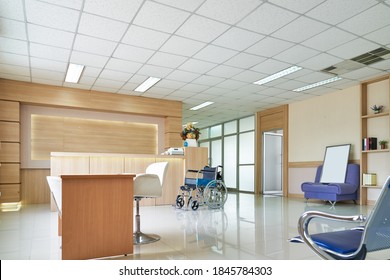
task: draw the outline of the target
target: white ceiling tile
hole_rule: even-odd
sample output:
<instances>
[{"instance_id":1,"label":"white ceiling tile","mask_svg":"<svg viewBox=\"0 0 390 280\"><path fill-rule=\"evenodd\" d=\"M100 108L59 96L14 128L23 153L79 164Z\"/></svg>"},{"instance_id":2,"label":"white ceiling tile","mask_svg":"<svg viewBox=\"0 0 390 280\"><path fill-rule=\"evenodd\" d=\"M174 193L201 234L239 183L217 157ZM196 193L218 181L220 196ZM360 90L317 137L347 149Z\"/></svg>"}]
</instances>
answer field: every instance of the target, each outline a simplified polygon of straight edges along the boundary
<instances>
[{"instance_id":1,"label":"white ceiling tile","mask_svg":"<svg viewBox=\"0 0 390 280\"><path fill-rule=\"evenodd\" d=\"M2 73L1 70L1 64L0 67L0 78L12 80L27 82L31 82L31 80L30 76L13 75L13 74L6 73Z\"/></svg>"},{"instance_id":2,"label":"white ceiling tile","mask_svg":"<svg viewBox=\"0 0 390 280\"><path fill-rule=\"evenodd\" d=\"M225 24L197 15L192 15L175 33L177 35L196 40L208 43L212 41L219 36L229 28L229 26Z\"/></svg>"},{"instance_id":3,"label":"white ceiling tile","mask_svg":"<svg viewBox=\"0 0 390 280\"><path fill-rule=\"evenodd\" d=\"M369 40L374 41L380 43L384 45L390 44L390 25L389 25L385 27L363 36Z\"/></svg>"},{"instance_id":4,"label":"white ceiling tile","mask_svg":"<svg viewBox=\"0 0 390 280\"><path fill-rule=\"evenodd\" d=\"M173 89L179 89L185 85L187 83L183 82L175 81L167 79L163 79L158 82L159 87Z\"/></svg>"},{"instance_id":5,"label":"white ceiling tile","mask_svg":"<svg viewBox=\"0 0 390 280\"><path fill-rule=\"evenodd\" d=\"M259 63L260 63L266 60L266 58L260 56L249 54L244 53L240 53L238 54L227 61L223 64L227 65L244 69L248 69Z\"/></svg>"},{"instance_id":6,"label":"white ceiling tile","mask_svg":"<svg viewBox=\"0 0 390 280\"><path fill-rule=\"evenodd\" d=\"M268 35L272 33L293 20L298 17L298 15L289 11L267 3L265 3L237 24L237 26Z\"/></svg>"},{"instance_id":7,"label":"white ceiling tile","mask_svg":"<svg viewBox=\"0 0 390 280\"><path fill-rule=\"evenodd\" d=\"M326 24L311 19L303 16L302 16L297 19L275 32L273 35L278 38L297 43L299 43L329 28L330 26Z\"/></svg>"},{"instance_id":8,"label":"white ceiling tile","mask_svg":"<svg viewBox=\"0 0 390 280\"><path fill-rule=\"evenodd\" d=\"M112 80L116 81L125 82L129 80L133 74L129 73L122 72L106 69L105 69L100 73L99 78L100 79L105 79Z\"/></svg>"},{"instance_id":9,"label":"white ceiling tile","mask_svg":"<svg viewBox=\"0 0 390 280\"><path fill-rule=\"evenodd\" d=\"M99 77L95 82L93 88L98 87L104 87L113 89L117 89L121 88L124 84L125 83L124 81L112 80Z\"/></svg>"},{"instance_id":10,"label":"white ceiling tile","mask_svg":"<svg viewBox=\"0 0 390 280\"><path fill-rule=\"evenodd\" d=\"M46 80L50 80L59 81L63 82L65 78L65 73L63 72L59 72L43 69L41 69L31 68L31 76L33 81L37 79Z\"/></svg>"},{"instance_id":11,"label":"white ceiling tile","mask_svg":"<svg viewBox=\"0 0 390 280\"><path fill-rule=\"evenodd\" d=\"M169 79L182 82L190 82L199 77L199 74L197 74L180 70L175 70L166 77L168 79Z\"/></svg>"},{"instance_id":12,"label":"white ceiling tile","mask_svg":"<svg viewBox=\"0 0 390 280\"><path fill-rule=\"evenodd\" d=\"M27 36L26 35L26 30L25 25L23 22L9 19L1 18L0 19L1 36L4 37L15 39L26 40Z\"/></svg>"},{"instance_id":13,"label":"white ceiling tile","mask_svg":"<svg viewBox=\"0 0 390 280\"><path fill-rule=\"evenodd\" d=\"M120 40L124 34L128 26L128 24L99 16L91 15L93 14L82 13L78 29L78 33L98 38L116 41Z\"/></svg>"},{"instance_id":14,"label":"white ceiling tile","mask_svg":"<svg viewBox=\"0 0 390 280\"><path fill-rule=\"evenodd\" d=\"M308 84L316 83L317 82L331 78L334 76L325 73L317 72L313 72L313 73L305 75L302 76L295 79L295 80ZM300 85L302 86L297 86L296 88L303 86L305 85Z\"/></svg>"},{"instance_id":15,"label":"white ceiling tile","mask_svg":"<svg viewBox=\"0 0 390 280\"><path fill-rule=\"evenodd\" d=\"M193 80L193 83L199 84L203 85L214 86L224 81L225 80L224 78L207 75L203 75Z\"/></svg>"},{"instance_id":16,"label":"white ceiling tile","mask_svg":"<svg viewBox=\"0 0 390 280\"><path fill-rule=\"evenodd\" d=\"M132 24L124 36L122 40L123 43L135 46L148 48L156 50L160 48L162 45L170 36L169 34L137 26L133 25Z\"/></svg>"},{"instance_id":17,"label":"white ceiling tile","mask_svg":"<svg viewBox=\"0 0 390 280\"><path fill-rule=\"evenodd\" d=\"M155 66L147 64L148 65L145 65L138 70L137 74L142 75L155 77L159 78L163 78L167 76L168 74L172 72L172 69L170 68Z\"/></svg>"},{"instance_id":18,"label":"white ceiling tile","mask_svg":"<svg viewBox=\"0 0 390 280\"><path fill-rule=\"evenodd\" d=\"M247 48L251 46L260 40L264 38L264 36L257 33L256 33L239 28L233 27L223 34L212 43L215 45L221 46L223 47L230 48L235 50L242 51Z\"/></svg>"},{"instance_id":19,"label":"white ceiling tile","mask_svg":"<svg viewBox=\"0 0 390 280\"><path fill-rule=\"evenodd\" d=\"M197 13L219 21L225 22L231 24L235 24L243 18L247 16L250 12L262 3L262 1L256 0L242 0L238 1L234 0L208 0L195 12Z\"/></svg>"},{"instance_id":20,"label":"white ceiling tile","mask_svg":"<svg viewBox=\"0 0 390 280\"><path fill-rule=\"evenodd\" d=\"M199 59L215 63L222 63L229 59L238 53L239 52L220 47L211 45L208 45L196 54L194 57Z\"/></svg>"},{"instance_id":21,"label":"white ceiling tile","mask_svg":"<svg viewBox=\"0 0 390 280\"><path fill-rule=\"evenodd\" d=\"M97 78L86 76L84 72L83 73L79 80L79 84L83 84L82 85L91 87L95 83L96 79ZM64 83L66 83L65 81Z\"/></svg>"},{"instance_id":22,"label":"white ceiling tile","mask_svg":"<svg viewBox=\"0 0 390 280\"><path fill-rule=\"evenodd\" d=\"M349 33L341 30L337 28L331 28L323 32L301 43L304 45L318 50L325 51L336 47L345 43L349 41L351 41L357 38L356 36Z\"/></svg>"},{"instance_id":23,"label":"white ceiling tile","mask_svg":"<svg viewBox=\"0 0 390 280\"><path fill-rule=\"evenodd\" d=\"M233 67L224 65L219 65L208 72L207 74L214 76L225 78L231 78L231 77L236 75L243 71L243 69Z\"/></svg>"},{"instance_id":24,"label":"white ceiling tile","mask_svg":"<svg viewBox=\"0 0 390 280\"><path fill-rule=\"evenodd\" d=\"M189 1L175 0L155 0L155 2L159 2L163 4L164 4L181 9L193 12L195 10L200 6L200 4L204 2L204 0L193 0Z\"/></svg>"},{"instance_id":25,"label":"white ceiling tile","mask_svg":"<svg viewBox=\"0 0 390 280\"><path fill-rule=\"evenodd\" d=\"M15 53L15 54L28 55L28 50L27 41L24 41L12 39L8 38L0 37L0 51Z\"/></svg>"},{"instance_id":26,"label":"white ceiling tile","mask_svg":"<svg viewBox=\"0 0 390 280\"><path fill-rule=\"evenodd\" d=\"M176 68L182 64L188 58L182 56L166 53L161 52L157 52L149 59L148 63L153 64L151 65L163 66L172 68Z\"/></svg>"},{"instance_id":27,"label":"white ceiling tile","mask_svg":"<svg viewBox=\"0 0 390 280\"><path fill-rule=\"evenodd\" d=\"M138 13L133 22L135 24L141 26L146 27L157 30L167 32L173 32L191 15L187 12L156 3L148 1L146 1Z\"/></svg>"},{"instance_id":28,"label":"white ceiling tile","mask_svg":"<svg viewBox=\"0 0 390 280\"><path fill-rule=\"evenodd\" d=\"M26 14L28 22L39 25L62 30L67 31L75 32L76 31L79 18L80 14L80 11L49 4L42 2L34 0L26 0Z\"/></svg>"},{"instance_id":29,"label":"white ceiling tile","mask_svg":"<svg viewBox=\"0 0 390 280\"><path fill-rule=\"evenodd\" d=\"M81 9L82 5L84 1L85 0L69 0L65 1L61 0L46 0L44 1L53 4L70 8L75 9Z\"/></svg>"},{"instance_id":30,"label":"white ceiling tile","mask_svg":"<svg viewBox=\"0 0 390 280\"><path fill-rule=\"evenodd\" d=\"M49 70L59 72L66 72L66 71L68 64L64 62L62 62L44 59L31 57L33 58L29 59L31 60L31 66L32 68Z\"/></svg>"},{"instance_id":31,"label":"white ceiling tile","mask_svg":"<svg viewBox=\"0 0 390 280\"><path fill-rule=\"evenodd\" d=\"M354 40L328 51L328 53L333 54L331 55L337 56L344 59L349 59L367 52L377 48L379 47L379 45L364 39L359 38L355 40Z\"/></svg>"},{"instance_id":32,"label":"white ceiling tile","mask_svg":"<svg viewBox=\"0 0 390 280\"><path fill-rule=\"evenodd\" d=\"M70 62L83 65L90 66L98 68L103 68L104 66L107 62L109 58L109 57L102 56L91 54L84 53L76 51L72 51Z\"/></svg>"},{"instance_id":33,"label":"white ceiling tile","mask_svg":"<svg viewBox=\"0 0 390 280\"><path fill-rule=\"evenodd\" d=\"M265 38L246 50L245 52L258 55L265 57L271 57L293 46L293 43L278 39L271 37L267 37Z\"/></svg>"},{"instance_id":34,"label":"white ceiling tile","mask_svg":"<svg viewBox=\"0 0 390 280\"><path fill-rule=\"evenodd\" d=\"M130 0L132 1L124 0L112 0L108 1L94 0L85 0L84 11L86 12L111 18L126 22L131 22L144 0Z\"/></svg>"},{"instance_id":35,"label":"white ceiling tile","mask_svg":"<svg viewBox=\"0 0 390 280\"><path fill-rule=\"evenodd\" d=\"M326 53L321 53L300 63L298 64L302 67L311 69L315 71L319 71L330 66L338 63L343 61L343 60L334 56L330 55Z\"/></svg>"},{"instance_id":36,"label":"white ceiling tile","mask_svg":"<svg viewBox=\"0 0 390 280\"><path fill-rule=\"evenodd\" d=\"M199 93L204 91L209 88L209 86L197 84L192 83L188 83L180 89L185 91Z\"/></svg>"},{"instance_id":37,"label":"white ceiling tile","mask_svg":"<svg viewBox=\"0 0 390 280\"><path fill-rule=\"evenodd\" d=\"M332 24L336 24L341 22L357 14L358 14L372 6L377 4L378 2L374 0L345 0L341 1L337 0L327 0L320 5L308 12L307 16L317 19L324 22Z\"/></svg>"},{"instance_id":38,"label":"white ceiling tile","mask_svg":"<svg viewBox=\"0 0 390 280\"><path fill-rule=\"evenodd\" d=\"M24 15L23 4L22 0L3 0L1 1L0 2L0 17L5 18L24 21Z\"/></svg>"},{"instance_id":39,"label":"white ceiling tile","mask_svg":"<svg viewBox=\"0 0 390 280\"><path fill-rule=\"evenodd\" d=\"M291 64L286 63L272 59L267 59L267 60L253 67L251 70L256 71L262 73L269 74L273 74L288 68L291 67Z\"/></svg>"},{"instance_id":40,"label":"white ceiling tile","mask_svg":"<svg viewBox=\"0 0 390 280\"><path fill-rule=\"evenodd\" d=\"M223 88L224 88L228 89L233 90L231 89L236 90L242 87L247 85L247 83L235 80L230 79L226 79L226 80L218 84L218 87Z\"/></svg>"},{"instance_id":41,"label":"white ceiling tile","mask_svg":"<svg viewBox=\"0 0 390 280\"><path fill-rule=\"evenodd\" d=\"M339 26L345 30L360 35L365 35L370 32L374 31L388 25L390 16L390 7L383 4L379 4L353 17L352 18L341 23Z\"/></svg>"},{"instance_id":42,"label":"white ceiling tile","mask_svg":"<svg viewBox=\"0 0 390 280\"><path fill-rule=\"evenodd\" d=\"M6 64L21 66L28 67L30 66L29 61L29 57L25 55L14 54L2 52L0 52L0 59L1 63Z\"/></svg>"},{"instance_id":43,"label":"white ceiling tile","mask_svg":"<svg viewBox=\"0 0 390 280\"><path fill-rule=\"evenodd\" d=\"M49 59L57 61L61 61L65 62L69 61L70 54L70 50L61 48L55 47L39 44L34 43L30 43L30 54L32 57L43 58Z\"/></svg>"},{"instance_id":44,"label":"white ceiling tile","mask_svg":"<svg viewBox=\"0 0 390 280\"><path fill-rule=\"evenodd\" d=\"M75 34L70 32L62 31L50 28L40 26L36 25L28 24L29 41L52 46L67 48L71 49Z\"/></svg>"},{"instance_id":45,"label":"white ceiling tile","mask_svg":"<svg viewBox=\"0 0 390 280\"><path fill-rule=\"evenodd\" d=\"M268 2L272 3L281 7L284 8L303 14L312 9L316 6L322 2L324 2L324 0L313 0L309 1L305 0L293 0L295 1L287 0L269 0Z\"/></svg>"},{"instance_id":46,"label":"white ceiling tile","mask_svg":"<svg viewBox=\"0 0 390 280\"><path fill-rule=\"evenodd\" d=\"M193 40L188 39L176 36L172 36L161 48L160 50L165 52L186 56L192 56L205 46L207 44Z\"/></svg>"},{"instance_id":47,"label":"white ceiling tile","mask_svg":"<svg viewBox=\"0 0 390 280\"><path fill-rule=\"evenodd\" d=\"M273 57L276 59L282 61L288 62L292 64L296 64L316 55L320 53L319 52L313 49L302 46L298 44L290 48L275 56Z\"/></svg>"},{"instance_id":48,"label":"white ceiling tile","mask_svg":"<svg viewBox=\"0 0 390 280\"><path fill-rule=\"evenodd\" d=\"M142 66L142 64L140 63L131 61L123 60L115 58L110 58L106 66L107 69L130 73L136 73Z\"/></svg>"},{"instance_id":49,"label":"white ceiling tile","mask_svg":"<svg viewBox=\"0 0 390 280\"><path fill-rule=\"evenodd\" d=\"M357 80L362 79L369 79L374 77L380 75L381 71L380 70L368 67L365 67L348 73L343 74L340 76L349 79L353 79Z\"/></svg>"},{"instance_id":50,"label":"white ceiling tile","mask_svg":"<svg viewBox=\"0 0 390 280\"><path fill-rule=\"evenodd\" d=\"M131 60L137 62L145 63L149 58L153 55L154 51L141 48L137 47L135 47L123 44L120 44L115 51L113 55L113 57L122 59Z\"/></svg>"},{"instance_id":51,"label":"white ceiling tile","mask_svg":"<svg viewBox=\"0 0 390 280\"><path fill-rule=\"evenodd\" d=\"M249 70L246 70L232 77L235 80L251 83L252 83L265 77L266 77L266 75L261 73Z\"/></svg>"},{"instance_id":52,"label":"white ceiling tile","mask_svg":"<svg viewBox=\"0 0 390 280\"><path fill-rule=\"evenodd\" d=\"M30 71L29 67L26 67L14 65L4 64L0 63L0 73L5 73L10 75L29 76L30 76Z\"/></svg>"},{"instance_id":53,"label":"white ceiling tile","mask_svg":"<svg viewBox=\"0 0 390 280\"><path fill-rule=\"evenodd\" d=\"M203 73L207 72L216 66L217 66L217 64L204 61L200 60L192 59L188 59L188 60L178 67L178 69L187 71L192 72L199 73Z\"/></svg>"},{"instance_id":54,"label":"white ceiling tile","mask_svg":"<svg viewBox=\"0 0 390 280\"><path fill-rule=\"evenodd\" d=\"M372 68L383 70L388 72L389 74L390 72L390 59L385 59L387 60L381 61L371 65Z\"/></svg>"},{"instance_id":55,"label":"white ceiling tile","mask_svg":"<svg viewBox=\"0 0 390 280\"><path fill-rule=\"evenodd\" d=\"M102 72L102 68L98 68L90 66L85 66L84 70L83 70L81 78L82 77L97 78L100 74Z\"/></svg>"},{"instance_id":56,"label":"white ceiling tile","mask_svg":"<svg viewBox=\"0 0 390 280\"><path fill-rule=\"evenodd\" d=\"M40 78L32 77L31 81L34 83L50 85L57 86L62 86L63 84L63 82L61 80L49 79Z\"/></svg>"},{"instance_id":57,"label":"white ceiling tile","mask_svg":"<svg viewBox=\"0 0 390 280\"><path fill-rule=\"evenodd\" d=\"M80 35L76 35L76 37L74 45L74 50L80 51L88 53L106 56L111 56L115 49L117 45L115 42L105 40L87 36L82 35L78 34Z\"/></svg>"}]
</instances>

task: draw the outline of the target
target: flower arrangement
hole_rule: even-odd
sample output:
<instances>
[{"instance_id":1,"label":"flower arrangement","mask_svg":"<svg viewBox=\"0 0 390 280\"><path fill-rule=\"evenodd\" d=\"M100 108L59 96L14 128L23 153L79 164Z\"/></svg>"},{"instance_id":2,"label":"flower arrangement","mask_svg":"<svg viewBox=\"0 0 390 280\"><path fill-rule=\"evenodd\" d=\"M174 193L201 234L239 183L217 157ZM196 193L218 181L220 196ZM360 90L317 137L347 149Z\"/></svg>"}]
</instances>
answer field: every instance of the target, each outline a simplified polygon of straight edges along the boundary
<instances>
[{"instance_id":1,"label":"flower arrangement","mask_svg":"<svg viewBox=\"0 0 390 280\"><path fill-rule=\"evenodd\" d=\"M378 105L374 105L370 107L374 112L376 114L381 112L384 106L382 105L376 106Z\"/></svg>"},{"instance_id":2,"label":"flower arrangement","mask_svg":"<svg viewBox=\"0 0 390 280\"><path fill-rule=\"evenodd\" d=\"M190 139L194 139L198 140L200 135L201 134L199 129L194 127L195 126L191 123L187 123L186 125L180 133L180 135L183 140Z\"/></svg>"}]
</instances>

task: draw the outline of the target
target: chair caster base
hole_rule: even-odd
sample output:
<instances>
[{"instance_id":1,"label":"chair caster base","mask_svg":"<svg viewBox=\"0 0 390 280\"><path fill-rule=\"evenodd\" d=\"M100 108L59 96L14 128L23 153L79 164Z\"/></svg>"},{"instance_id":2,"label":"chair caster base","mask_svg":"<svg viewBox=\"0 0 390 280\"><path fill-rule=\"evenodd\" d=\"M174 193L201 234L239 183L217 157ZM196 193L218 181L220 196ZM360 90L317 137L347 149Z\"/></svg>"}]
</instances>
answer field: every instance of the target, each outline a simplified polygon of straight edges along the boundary
<instances>
[{"instance_id":1,"label":"chair caster base","mask_svg":"<svg viewBox=\"0 0 390 280\"><path fill-rule=\"evenodd\" d=\"M155 234L145 234L141 232L135 232L133 235L133 244L135 245L139 245L152 243L160 240L160 236Z\"/></svg>"}]
</instances>

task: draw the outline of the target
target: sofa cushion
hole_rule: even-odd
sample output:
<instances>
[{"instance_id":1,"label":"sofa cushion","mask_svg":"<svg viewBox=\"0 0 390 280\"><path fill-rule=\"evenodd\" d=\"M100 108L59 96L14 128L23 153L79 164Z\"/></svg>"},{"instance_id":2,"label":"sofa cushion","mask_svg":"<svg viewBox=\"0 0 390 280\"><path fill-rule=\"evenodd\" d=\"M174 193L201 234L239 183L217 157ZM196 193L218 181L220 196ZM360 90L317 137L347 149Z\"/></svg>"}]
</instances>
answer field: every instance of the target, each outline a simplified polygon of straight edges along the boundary
<instances>
[{"instance_id":1,"label":"sofa cushion","mask_svg":"<svg viewBox=\"0 0 390 280\"><path fill-rule=\"evenodd\" d=\"M341 195L344 194L351 194L356 192L358 187L358 186L346 183L336 183L324 184L318 183L306 182L301 185L302 192L309 192L328 193L332 193Z\"/></svg>"}]
</instances>

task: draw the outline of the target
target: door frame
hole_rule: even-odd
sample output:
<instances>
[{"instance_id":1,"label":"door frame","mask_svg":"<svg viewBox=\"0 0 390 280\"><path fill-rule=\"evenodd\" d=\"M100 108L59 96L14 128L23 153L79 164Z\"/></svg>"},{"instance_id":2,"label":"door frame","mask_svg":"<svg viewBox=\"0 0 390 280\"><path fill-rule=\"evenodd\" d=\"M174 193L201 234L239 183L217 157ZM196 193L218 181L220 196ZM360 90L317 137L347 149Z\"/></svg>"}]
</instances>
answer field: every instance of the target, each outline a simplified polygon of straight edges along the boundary
<instances>
[{"instance_id":1,"label":"door frame","mask_svg":"<svg viewBox=\"0 0 390 280\"><path fill-rule=\"evenodd\" d=\"M262 194L264 189L263 184L262 172L263 168L262 164L263 152L263 132L272 130L283 129L283 168L282 172L283 176L282 181L282 192L283 196L288 197L288 105L283 105L278 107L262 111L256 113L256 121L255 128L256 126L255 139L256 150L255 159L255 194Z\"/></svg>"}]
</instances>

